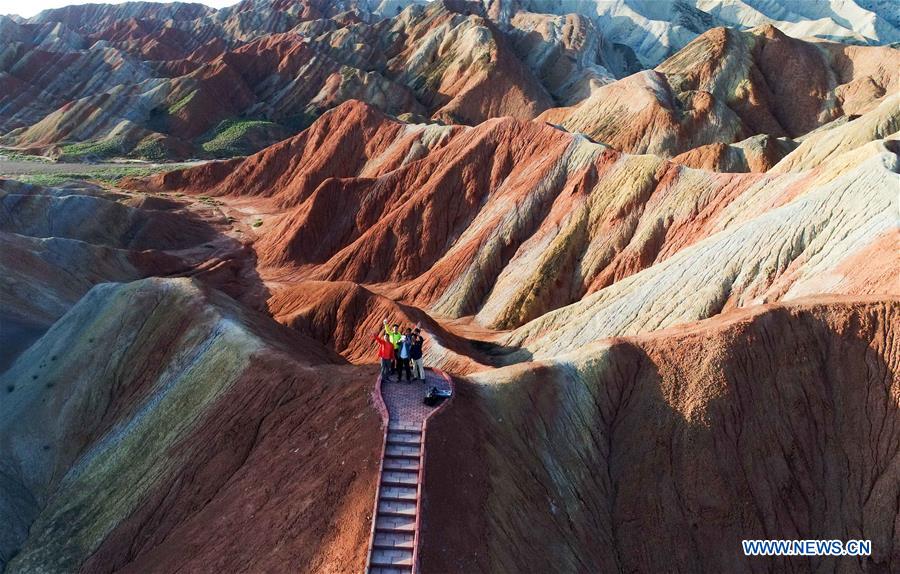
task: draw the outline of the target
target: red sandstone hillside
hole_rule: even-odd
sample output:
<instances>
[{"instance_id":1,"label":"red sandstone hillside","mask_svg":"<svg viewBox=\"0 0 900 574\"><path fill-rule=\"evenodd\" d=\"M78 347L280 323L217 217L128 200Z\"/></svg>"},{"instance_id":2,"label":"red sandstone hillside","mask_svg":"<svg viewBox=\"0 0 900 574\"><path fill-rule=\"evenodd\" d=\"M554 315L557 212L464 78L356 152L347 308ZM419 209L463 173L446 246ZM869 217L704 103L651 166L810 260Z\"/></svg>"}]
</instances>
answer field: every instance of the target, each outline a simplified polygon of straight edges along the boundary
<instances>
[{"instance_id":1,"label":"red sandstone hillside","mask_svg":"<svg viewBox=\"0 0 900 574\"><path fill-rule=\"evenodd\" d=\"M705 33L651 71L647 70L603 87L575 106L550 110L539 117L627 152L674 156L695 167L718 168L719 163L686 155L690 149L701 155L700 147L735 143L760 134L775 138L796 138L843 116L856 116L874 109L882 99L898 92L899 80L896 64L899 51L890 47L862 47L790 38L771 25L745 32L720 27ZM748 159L745 163L756 163L754 171L763 171L790 151L775 147L759 152L760 160ZM749 166L733 161L725 164L733 171L746 171Z\"/></svg>"},{"instance_id":2,"label":"red sandstone hillside","mask_svg":"<svg viewBox=\"0 0 900 574\"><path fill-rule=\"evenodd\" d=\"M251 252L222 227L227 224L213 204L112 193L86 183L49 190L0 179L0 240L2 244L0 393L0 508L5 526L0 537L0 564L7 572L58 569L89 572L173 570L189 564L192 571L232 571L249 562L279 571L305 564L308 572L357 572L365 562L369 512L377 478L379 417L369 401L371 370L350 368L337 353L251 309L265 304ZM248 497L247 491L265 480L269 486ZM306 499L310 502L285 510L287 502Z\"/></svg>"},{"instance_id":3,"label":"red sandstone hillside","mask_svg":"<svg viewBox=\"0 0 900 574\"><path fill-rule=\"evenodd\" d=\"M849 572L892 572L898 568L897 500L900 495L898 413L900 354L897 331L900 299L816 300L755 308L677 329L599 343L553 359L483 373L459 383L456 401L430 423L429 454L421 568L430 572L671 571L714 572L817 571L817 558L744 558L740 551L741 539L870 539L872 557L834 560Z\"/></svg>"},{"instance_id":4,"label":"red sandstone hillside","mask_svg":"<svg viewBox=\"0 0 900 574\"><path fill-rule=\"evenodd\" d=\"M72 157L130 155L155 159L196 155L239 155L244 149L257 149L306 124L324 111L350 98L366 100L394 115L407 114L452 123L477 123L491 117L509 115L529 119L553 105L552 99L530 69L518 57L505 33L479 14L476 4L435 2L427 6L413 6L388 20L363 11L336 13L331 3L317 1L285 4L253 3L227 11L179 20L181 14L122 14L128 20L119 20L114 10L103 18L106 28L73 7L65 13L51 11L23 24L4 17L2 28L15 38L0 60L3 114L0 118L3 144L23 149L50 150ZM252 13L253 34L231 27ZM83 76L95 78L89 83L76 81Z\"/></svg>"},{"instance_id":5,"label":"red sandstone hillside","mask_svg":"<svg viewBox=\"0 0 900 574\"><path fill-rule=\"evenodd\" d=\"M358 572L364 564L368 529L364 514L370 510L378 472L379 417L368 402L371 373L338 366L339 359L315 343L284 332L269 318L246 311L221 293L208 292L191 281L150 279L124 285L106 284L94 288L2 375L2 488L6 529L0 541L8 572L46 570L47 563L66 571L98 572L190 569L197 572L234 571L247 566L276 570ZM136 329L123 339L123 325Z\"/></svg>"},{"instance_id":6,"label":"red sandstone hillside","mask_svg":"<svg viewBox=\"0 0 900 574\"><path fill-rule=\"evenodd\" d=\"M34 295L6 303L5 310L48 309L37 339L0 378L5 436L28 446L21 452L6 442L3 512L15 517L1 548L11 572L43 570L48 563L88 572L188 567L197 571L232 570L251 563L278 570L304 564L307 571L358 571L364 560L378 459L378 418L368 400L375 369L345 365L325 344L356 363L370 361L366 334L385 316L423 323L429 338L428 362L469 376L449 410L432 426L422 553L422 568L450 572L612 567L748 570L732 546L742 536L871 538L879 543L871 568L893 568L890 501L896 499L891 431L874 434L866 429L896 427L896 230L892 228L898 167L894 139L868 140L811 169L764 174L715 174L644 156L629 156L542 124L504 118L473 127L407 126L362 103L349 103L324 116L305 133L245 160L210 164L152 179L157 194L5 184L1 239L19 250L3 262L8 293L22 280ZM866 501L829 515L822 500L864 498L840 453L854 453L854 467L874 485ZM83 296L71 284L172 273L197 275L197 281L160 279L96 286ZM580 281L595 253L606 254L589 294ZM640 543L647 531L662 542L650 553ZM816 453L809 470L790 452ZM98 264L114 251L122 256L106 270ZM760 302L785 299L787 306L761 309ZM707 547L672 557L671 547ZM881 125L879 109L859 126ZM484 325L520 326L505 334ZM62 257L44 248L71 245ZM749 505L760 512L746 515L732 509ZM804 152L791 169L812 159ZM686 505L670 504L673 491Z\"/></svg>"},{"instance_id":7,"label":"red sandstone hillside","mask_svg":"<svg viewBox=\"0 0 900 574\"><path fill-rule=\"evenodd\" d=\"M781 159L795 143L757 143L751 137L797 138L833 120L859 116L897 89L896 48L794 39L770 25L746 31L717 27L705 32L654 69L627 76L618 51L610 51L594 19L579 12L562 16L519 10L514 3L484 6L479 3L443 0L386 14L369 2L249 1L217 12L188 5L156 10L151 4L120 8L78 7L47 11L26 22L0 17L0 28L9 40L0 55L0 145L72 159L127 156L160 160L202 156L226 157L250 153L302 129L322 113L349 99L361 99L392 115L470 126L494 117L541 118L630 153L654 153L696 167L726 171L763 171ZM609 69L620 70L618 82Z\"/></svg>"},{"instance_id":8,"label":"red sandstone hillside","mask_svg":"<svg viewBox=\"0 0 900 574\"><path fill-rule=\"evenodd\" d=\"M151 189L240 197L272 215L266 218L254 246L267 279L284 277L375 284L385 294L439 315L457 318L473 314L481 325L496 328L522 327L509 339L519 346L548 332L560 335L591 321L586 338L659 328L674 321L701 319L729 308L823 292L855 294L895 292L895 232L889 213L898 179L892 140L876 140L797 175L718 174L686 168L655 157L627 155L539 123L500 118L475 127L406 126L361 103L347 103L320 118L309 130L242 161L205 165L156 177L145 184ZM662 301L641 313L597 312L624 306L643 307L651 292ZM863 259L871 273L863 274L852 266ZM672 297L677 292L693 292L691 299ZM333 213L353 213L353 218L333 218Z\"/></svg>"},{"instance_id":9,"label":"red sandstone hillside","mask_svg":"<svg viewBox=\"0 0 900 574\"><path fill-rule=\"evenodd\" d=\"M246 269L227 282L213 273L197 280L154 279L96 286L74 304L62 302L57 277L85 274L86 267L59 268L70 256L49 258L25 280L65 312L0 378L5 436L31 445L4 456L4 479L2 512L16 512L1 548L10 572L41 570L50 563L87 572L140 571L157 568L220 572L251 564L280 569L306 564L300 571L359 571L364 560L378 456L378 417L368 400L374 368L348 366L322 343L356 362L368 362L365 334L385 316L423 323L430 340L429 361L470 377L457 383L458 397L430 429L422 568L440 572L543 571L564 564L591 569L618 567L647 571L679 565L684 569L750 571L733 547L743 536L870 538L879 545L868 568L894 568L889 502L895 499L897 356L893 330L900 305L889 279L868 284L869 296L821 297L718 314L708 322L682 324L634 337L604 339L604 326L579 326L590 342L561 330L569 342L537 359L498 369L488 365L513 362L521 351L471 324L431 318L423 309L391 300L389 286L302 280L303 270L263 265L266 306L278 323L210 287L238 287L234 295L251 296ZM83 248L165 245L165 218L201 230L200 236L141 257L159 273L196 240L220 244L198 268L213 268L236 229L221 215L264 205L258 197L222 196L225 203L205 213L187 197L129 194L110 197L93 188L49 190L7 183L3 206L16 218L0 220L0 238L38 237L50 231L28 211L55 198L83 202L106 224L121 218L120 209L135 209L127 226L70 227L60 214L54 232ZM355 103L354 121L385 129L383 116ZM393 148L387 140L371 147L361 170ZM821 502L835 498L855 501L830 514ZM653 553L641 549L648 531L660 542ZM238 269L254 262L244 250L234 261ZM801 178L836 180L821 169ZM673 556L669 547L707 547ZM834 200L856 203L849 188ZM41 256L36 243L23 243L22 250ZM860 220L850 209L834 218ZM857 281L867 276L859 265L852 268ZM853 456L852 473L845 472L845 456ZM760 510L747 515L734 509L747 506ZM813 457L801 465L795 452ZM697 257L687 246L679 257ZM670 503L674 491L684 505ZM777 571L776 560L760 559Z\"/></svg>"}]
</instances>

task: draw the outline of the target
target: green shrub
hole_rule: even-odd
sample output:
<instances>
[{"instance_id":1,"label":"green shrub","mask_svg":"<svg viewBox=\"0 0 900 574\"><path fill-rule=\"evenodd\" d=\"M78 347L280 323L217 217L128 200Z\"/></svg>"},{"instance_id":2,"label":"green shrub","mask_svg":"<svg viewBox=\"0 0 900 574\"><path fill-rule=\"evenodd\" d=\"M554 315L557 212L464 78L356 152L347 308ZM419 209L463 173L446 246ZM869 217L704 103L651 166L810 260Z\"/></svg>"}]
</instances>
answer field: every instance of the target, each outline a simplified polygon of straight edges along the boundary
<instances>
[{"instance_id":1,"label":"green shrub","mask_svg":"<svg viewBox=\"0 0 900 574\"><path fill-rule=\"evenodd\" d=\"M278 138L270 138L269 133L279 134L284 129L274 122L262 120L241 120L229 119L220 122L201 145L201 147L205 153L214 157L229 157L251 153L257 151L259 146L254 144L254 139L266 143L274 143Z\"/></svg>"},{"instance_id":2,"label":"green shrub","mask_svg":"<svg viewBox=\"0 0 900 574\"><path fill-rule=\"evenodd\" d=\"M61 172L42 174L26 174L9 177L26 183L50 187L73 181L90 181L111 184L115 184L125 177L146 177L160 172L183 167L183 164L170 164L162 166L135 166L127 165L112 167L100 167L86 171Z\"/></svg>"},{"instance_id":3,"label":"green shrub","mask_svg":"<svg viewBox=\"0 0 900 574\"><path fill-rule=\"evenodd\" d=\"M99 158L107 158L122 154L123 148L121 140L94 140L74 143L65 145L61 147L61 153L65 156L76 158L91 156L95 156Z\"/></svg>"},{"instance_id":4,"label":"green shrub","mask_svg":"<svg viewBox=\"0 0 900 574\"><path fill-rule=\"evenodd\" d=\"M198 90L193 90L170 107L168 111L169 115L175 115L187 105L193 98L196 94Z\"/></svg>"},{"instance_id":5,"label":"green shrub","mask_svg":"<svg viewBox=\"0 0 900 574\"><path fill-rule=\"evenodd\" d=\"M160 139L145 138L132 151L130 155L134 157L145 159L152 161L165 161L169 156L169 151Z\"/></svg>"}]
</instances>

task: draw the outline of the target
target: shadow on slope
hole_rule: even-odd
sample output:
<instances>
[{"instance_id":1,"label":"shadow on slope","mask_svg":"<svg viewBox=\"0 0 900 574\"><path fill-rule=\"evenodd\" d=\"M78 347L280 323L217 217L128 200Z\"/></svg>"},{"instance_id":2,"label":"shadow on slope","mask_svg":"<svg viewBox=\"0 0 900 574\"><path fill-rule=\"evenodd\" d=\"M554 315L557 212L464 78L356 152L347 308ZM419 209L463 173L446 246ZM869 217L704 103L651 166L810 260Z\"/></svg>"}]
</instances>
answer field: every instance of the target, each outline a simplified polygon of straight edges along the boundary
<instances>
[{"instance_id":1,"label":"shadow on slope","mask_svg":"<svg viewBox=\"0 0 900 574\"><path fill-rule=\"evenodd\" d=\"M887 572L897 570L897 542L892 530L900 491L898 390L896 374L900 369L896 329L900 303L896 299L859 301L845 299L752 310L646 336L597 344L547 362L518 365L459 381L456 399L430 423L421 560L423 571L453 572L646 571L744 572L832 570ZM864 558L744 558L741 539L872 539L873 556Z\"/></svg>"},{"instance_id":2,"label":"shadow on slope","mask_svg":"<svg viewBox=\"0 0 900 574\"><path fill-rule=\"evenodd\" d=\"M93 286L103 282L126 282L149 276L192 276L258 309L268 295L255 269L255 255L251 249L226 235L216 219L206 220L182 203L155 196L120 194L84 183L48 188L0 179L0 267L4 271L0 278L0 344L4 349L0 362L0 372L6 369L16 355L29 345Z\"/></svg>"},{"instance_id":3,"label":"shadow on slope","mask_svg":"<svg viewBox=\"0 0 900 574\"><path fill-rule=\"evenodd\" d=\"M373 370L348 367L336 354L191 279L151 279L125 284L98 284L0 377L0 521L7 526L0 533L0 567L8 561L7 572L60 572L165 571L220 572L246 569L320 571L327 564L337 572L359 572L364 563L370 524L359 518L369 512L377 480L381 419L369 400Z\"/></svg>"}]
</instances>

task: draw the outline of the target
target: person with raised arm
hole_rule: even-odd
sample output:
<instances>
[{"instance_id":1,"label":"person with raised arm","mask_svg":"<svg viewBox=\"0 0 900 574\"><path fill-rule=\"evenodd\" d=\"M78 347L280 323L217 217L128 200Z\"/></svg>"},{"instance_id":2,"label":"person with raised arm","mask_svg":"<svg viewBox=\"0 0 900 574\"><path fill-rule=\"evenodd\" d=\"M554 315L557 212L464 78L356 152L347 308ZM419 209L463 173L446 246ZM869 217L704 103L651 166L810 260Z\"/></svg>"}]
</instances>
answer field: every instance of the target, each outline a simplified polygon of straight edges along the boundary
<instances>
[{"instance_id":1,"label":"person with raised arm","mask_svg":"<svg viewBox=\"0 0 900 574\"><path fill-rule=\"evenodd\" d=\"M399 369L400 366L398 360L399 356L398 351L399 343L403 336L400 331L399 324L395 323L389 328L387 319L383 320L384 332L387 338L393 346L394 352L392 363L392 372L398 376L398 381L400 376Z\"/></svg>"},{"instance_id":2,"label":"person with raised arm","mask_svg":"<svg viewBox=\"0 0 900 574\"><path fill-rule=\"evenodd\" d=\"M389 381L394 357L394 349L393 345L387 337L382 335L380 331L373 332L373 339L378 345L378 354L381 364L381 377L383 381ZM384 322L386 327L387 321Z\"/></svg>"}]
</instances>

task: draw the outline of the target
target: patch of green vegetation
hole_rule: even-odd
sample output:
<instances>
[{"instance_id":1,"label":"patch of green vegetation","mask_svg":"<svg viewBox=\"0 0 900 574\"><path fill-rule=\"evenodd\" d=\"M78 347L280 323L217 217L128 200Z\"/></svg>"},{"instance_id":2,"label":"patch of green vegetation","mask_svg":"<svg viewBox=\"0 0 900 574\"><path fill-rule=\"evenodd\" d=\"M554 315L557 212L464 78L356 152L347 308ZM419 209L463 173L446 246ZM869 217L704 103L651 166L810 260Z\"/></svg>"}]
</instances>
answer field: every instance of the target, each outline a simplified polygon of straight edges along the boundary
<instances>
[{"instance_id":1,"label":"patch of green vegetation","mask_svg":"<svg viewBox=\"0 0 900 574\"><path fill-rule=\"evenodd\" d=\"M193 98L197 94L197 90L194 90L179 100L169 108L168 113L171 115L175 115L187 105Z\"/></svg>"},{"instance_id":2,"label":"patch of green vegetation","mask_svg":"<svg viewBox=\"0 0 900 574\"><path fill-rule=\"evenodd\" d=\"M219 123L209 135L208 139L200 145L204 152L215 157L230 157L238 155L243 155L257 151L257 146L253 144L254 140L272 143L279 138L272 138L269 134L273 133L278 134L283 128L274 122L263 120L246 120L228 119Z\"/></svg>"},{"instance_id":3,"label":"patch of green vegetation","mask_svg":"<svg viewBox=\"0 0 900 574\"><path fill-rule=\"evenodd\" d=\"M210 197L208 196L202 195L198 197L199 201L207 205L214 206L219 206L223 205L223 202Z\"/></svg>"},{"instance_id":4,"label":"patch of green vegetation","mask_svg":"<svg viewBox=\"0 0 900 574\"><path fill-rule=\"evenodd\" d=\"M25 175L20 175L6 176L10 179L14 179L26 183L39 186L50 187L63 184L68 181L84 179L84 174L29 174Z\"/></svg>"},{"instance_id":5,"label":"patch of green vegetation","mask_svg":"<svg viewBox=\"0 0 900 574\"><path fill-rule=\"evenodd\" d=\"M105 158L117 155L121 155L123 150L122 142L119 140L101 140L97 141L87 141L74 143L62 146L61 151L62 155L75 158L90 156L95 156L99 158Z\"/></svg>"},{"instance_id":6,"label":"patch of green vegetation","mask_svg":"<svg viewBox=\"0 0 900 574\"><path fill-rule=\"evenodd\" d=\"M131 156L146 159L152 161L165 161L169 156L169 151L160 139L156 139L146 138L138 144L130 154Z\"/></svg>"},{"instance_id":7,"label":"patch of green vegetation","mask_svg":"<svg viewBox=\"0 0 900 574\"><path fill-rule=\"evenodd\" d=\"M255 219L251 224L252 227L257 228L255 227L260 227L263 223L264 222L260 219Z\"/></svg>"},{"instance_id":8,"label":"patch of green vegetation","mask_svg":"<svg viewBox=\"0 0 900 574\"><path fill-rule=\"evenodd\" d=\"M32 155L9 149L4 148L0 148L0 157L1 157L8 161L22 161L45 162L51 162L54 161L50 158L38 155Z\"/></svg>"},{"instance_id":9,"label":"patch of green vegetation","mask_svg":"<svg viewBox=\"0 0 900 574\"><path fill-rule=\"evenodd\" d=\"M29 174L9 176L9 178L35 185L50 187L73 181L84 181L108 184L115 184L127 177L144 177L184 166L180 164L169 164L164 166L140 166L102 167L95 170L75 172L62 172L42 174Z\"/></svg>"},{"instance_id":10,"label":"patch of green vegetation","mask_svg":"<svg viewBox=\"0 0 900 574\"><path fill-rule=\"evenodd\" d=\"M346 82L356 77L357 70L349 66L342 65L339 72L341 76L343 81Z\"/></svg>"}]
</instances>

